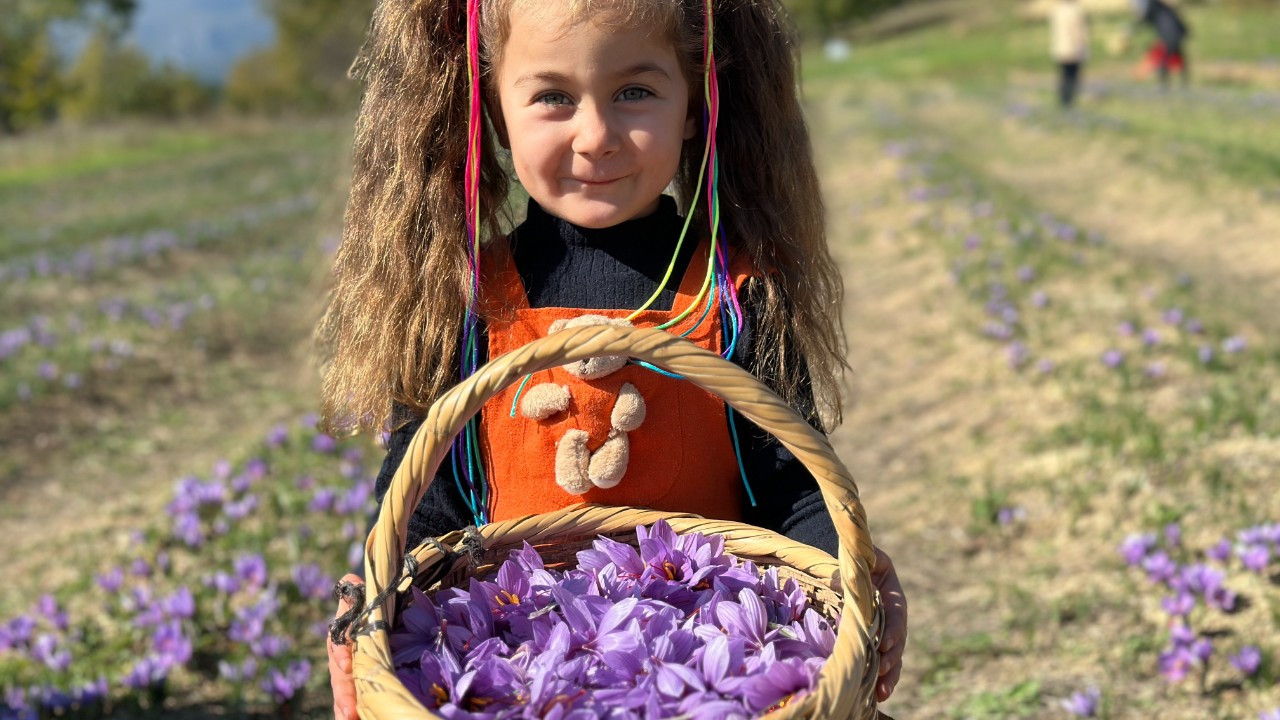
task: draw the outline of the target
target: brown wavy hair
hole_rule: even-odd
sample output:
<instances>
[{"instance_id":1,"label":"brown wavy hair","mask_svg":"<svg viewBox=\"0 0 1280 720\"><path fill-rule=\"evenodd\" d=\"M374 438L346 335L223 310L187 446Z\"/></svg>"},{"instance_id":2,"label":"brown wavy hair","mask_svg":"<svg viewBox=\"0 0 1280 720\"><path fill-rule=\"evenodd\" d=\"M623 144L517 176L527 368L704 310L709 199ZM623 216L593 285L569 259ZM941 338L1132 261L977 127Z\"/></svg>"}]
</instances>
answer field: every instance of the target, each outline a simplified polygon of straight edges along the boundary
<instances>
[{"instance_id":1,"label":"brown wavy hair","mask_svg":"<svg viewBox=\"0 0 1280 720\"><path fill-rule=\"evenodd\" d=\"M420 414L457 380L459 347L470 283L465 233L463 183L469 103L465 40L466 0L380 0L353 74L366 83L355 134L354 171L330 303L316 333L326 360L322 419L331 431L380 430L400 423L391 413L396 404ZM823 204L797 85L797 42L779 0L712 0L722 120L717 139L723 224L731 243L748 254L760 272L749 288L758 314L754 373L795 406L808 406L803 378L810 377L815 405L810 418L830 428L840 421L839 374L846 368L844 339L839 320L843 293L840 275L826 244ZM682 55L693 98L701 98L704 19L702 0L564 0L578 19L663 29ZM502 236L509 176L496 159L493 128L483 129L480 221L485 238ZM536 0L482 0L482 77L489 77L507 37L511 7ZM682 210L696 214L692 227L707 228L705 205L690 206L705 136L688 140L675 184Z\"/></svg>"}]
</instances>

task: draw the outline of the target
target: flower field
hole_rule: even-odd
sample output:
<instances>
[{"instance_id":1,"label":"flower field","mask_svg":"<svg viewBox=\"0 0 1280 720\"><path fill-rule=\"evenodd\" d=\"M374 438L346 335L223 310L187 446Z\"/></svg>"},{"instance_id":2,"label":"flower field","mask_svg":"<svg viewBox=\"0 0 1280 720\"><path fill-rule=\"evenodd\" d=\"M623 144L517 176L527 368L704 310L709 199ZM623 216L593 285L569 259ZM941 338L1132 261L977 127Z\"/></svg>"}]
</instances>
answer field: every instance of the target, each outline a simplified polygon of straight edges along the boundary
<instances>
[{"instance_id":1,"label":"flower field","mask_svg":"<svg viewBox=\"0 0 1280 720\"><path fill-rule=\"evenodd\" d=\"M1053 108L1043 26L995 13L860 46L843 62L806 58L806 89L828 203L831 244L845 271L849 406L833 441L860 483L875 540L895 557L912 609L904 678L885 710L899 718L1280 718L1280 240L1280 112L1279 47L1261 37L1274 12L1194 7L1193 86L1165 94L1130 74L1134 58L1098 54L1086 70L1082 105L1068 115ZM319 373L309 353L344 203L350 119L51 131L0 143L0 569L0 717L331 717L322 643L333 580L359 564L381 452L375 438L333 439L314 429ZM1094 27L1102 36L1120 26L1104 17Z\"/></svg>"}]
</instances>

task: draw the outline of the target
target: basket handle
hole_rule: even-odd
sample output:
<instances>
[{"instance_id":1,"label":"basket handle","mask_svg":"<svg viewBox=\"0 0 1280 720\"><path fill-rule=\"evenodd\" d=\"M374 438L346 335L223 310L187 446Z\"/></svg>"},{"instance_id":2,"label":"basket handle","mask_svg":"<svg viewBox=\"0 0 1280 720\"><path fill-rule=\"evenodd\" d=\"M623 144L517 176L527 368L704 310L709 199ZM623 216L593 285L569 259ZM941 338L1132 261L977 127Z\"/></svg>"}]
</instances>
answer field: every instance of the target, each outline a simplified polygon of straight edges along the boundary
<instances>
[{"instance_id":1,"label":"basket handle","mask_svg":"<svg viewBox=\"0 0 1280 720\"><path fill-rule=\"evenodd\" d=\"M692 342L659 329L603 325L564 329L495 358L439 398L431 407L425 420L414 436L384 498L378 519L366 543L366 594L371 599L390 584L398 582L406 547L408 522L445 457L455 436L489 399L520 377L597 356L627 355L678 374L720 398L776 438L802 462L816 478L839 538L838 562L847 607L856 607L864 628L871 625L875 595L870 573L875 561L870 535L855 483L824 434L811 427L787 403L747 371ZM393 620L394 602L386 601L381 614L389 625Z\"/></svg>"}]
</instances>

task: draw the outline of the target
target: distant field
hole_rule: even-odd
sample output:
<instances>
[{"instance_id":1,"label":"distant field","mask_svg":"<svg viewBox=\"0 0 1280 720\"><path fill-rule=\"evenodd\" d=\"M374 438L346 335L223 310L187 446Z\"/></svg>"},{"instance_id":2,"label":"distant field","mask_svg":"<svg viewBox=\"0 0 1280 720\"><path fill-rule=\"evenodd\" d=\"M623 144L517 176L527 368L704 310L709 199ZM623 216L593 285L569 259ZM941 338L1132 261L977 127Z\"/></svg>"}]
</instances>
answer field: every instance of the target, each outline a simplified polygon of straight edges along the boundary
<instances>
[{"instance_id":1,"label":"distant field","mask_svg":"<svg viewBox=\"0 0 1280 720\"><path fill-rule=\"evenodd\" d=\"M900 718L1066 718L1060 701L1095 685L1106 718L1251 718L1280 705L1280 525L1280 315L1280 45L1277 12L1194 7L1193 86L1163 94L1133 72L1144 36L1121 56L1104 50L1122 19L1097 18L1098 44L1079 109L1066 115L1054 107L1044 27L984 4L954 21L859 45L843 63L807 54L805 87L829 206L831 242L846 272L851 405L834 440L860 481L876 538L898 561L913 609L906 675L886 710ZM321 577L341 573L364 530L365 485L381 457L367 438L340 444L308 427L320 380L310 349L345 200L351 121L342 120L227 122L40 133L0 143L0 530L4 538L0 606L22 613L43 592L81 611L101 595L92 578L117 563L170 561L166 589L189 582L204 604L211 574L269 546L272 577L295 606L292 657L308 657L315 668L293 707L307 718L328 715L327 687L315 628L331 606L315 576L306 584L284 562L316 564ZM240 696L215 661L247 651L209 640L169 682L170 698L117 706L118 715L208 717L224 706L262 710L265 695ZM251 477L260 496L239 535L206 508L198 532L177 522L185 476L215 484ZM136 631L94 644L92 658L114 679L128 671L144 634ZM1213 645L1205 660L1170 634L1171 616ZM1230 660L1249 645L1261 649L1261 668L1248 675ZM0 651L0 678L31 671ZM1119 549L1128 537L1138 560L1129 568ZM225 632L234 601L210 627Z\"/></svg>"},{"instance_id":2,"label":"distant field","mask_svg":"<svg viewBox=\"0 0 1280 720\"><path fill-rule=\"evenodd\" d=\"M1133 73L1144 36L1125 55L1111 56L1098 43L1080 108L1064 115L1053 104L1053 69L1046 59L1044 26L996 14L968 27L949 24L855 49L847 63L808 59L816 133L832 151L822 154L834 236L846 266L854 410L835 438L861 480L876 537L904 567L914 622L907 678L886 710L898 717L1067 717L1062 701L1096 686L1103 700L1096 716L1114 718L1252 718L1280 704L1275 688L1280 599L1272 541L1280 508L1271 489L1280 477L1280 398L1276 397L1280 243L1280 89L1276 82L1275 13L1193 9L1192 88L1163 94ZM1254 675L1236 666L1245 647L1258 647L1266 660ZM1094 19L1096 37L1119 31L1118 17ZM1194 639L1181 643L1170 630L1184 613ZM1186 590L1190 576L1210 579L1210 590ZM1127 568L1119 547L1128 543L1139 567Z\"/></svg>"}]
</instances>

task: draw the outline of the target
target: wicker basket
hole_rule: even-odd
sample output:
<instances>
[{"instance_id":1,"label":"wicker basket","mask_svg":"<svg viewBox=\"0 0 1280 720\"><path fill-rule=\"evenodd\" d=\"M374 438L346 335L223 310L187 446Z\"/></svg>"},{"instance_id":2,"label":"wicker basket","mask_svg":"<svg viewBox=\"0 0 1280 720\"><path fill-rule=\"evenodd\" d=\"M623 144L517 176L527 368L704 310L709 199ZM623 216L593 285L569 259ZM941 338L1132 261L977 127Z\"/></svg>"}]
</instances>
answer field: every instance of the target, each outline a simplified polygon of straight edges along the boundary
<instances>
[{"instance_id":1,"label":"wicker basket","mask_svg":"<svg viewBox=\"0 0 1280 720\"><path fill-rule=\"evenodd\" d=\"M765 566L778 566L781 574L795 579L807 592L816 609L833 619L839 616L836 646L813 691L765 718L820 718L870 720L878 717L874 696L882 613L870 574L874 553L856 486L824 435L814 430L783 401L746 371L688 341L661 330L595 326L563 330L496 358L435 402L413 440L383 502L381 512L366 544L366 595L371 601L390 586L406 591L411 580L429 591L466 582L466 578L493 570L525 541L538 548L550 568L567 564L599 534L634 541L636 527L664 518L677 533L695 532L724 535L726 553ZM805 464L817 480L840 539L839 559L764 529L740 523L709 520L691 514L667 513L638 508L578 505L559 511L484 525L471 542L471 554L453 552L464 541L461 531L424 544L410 553L417 562L416 577L404 575L407 523L457 432L497 392L522 376L583 359L607 355L627 355L675 372L721 398L779 440ZM387 629L394 624L394 594L369 611L366 621L352 629L355 642L353 665L358 710L362 719L437 718L407 691L394 673Z\"/></svg>"}]
</instances>

